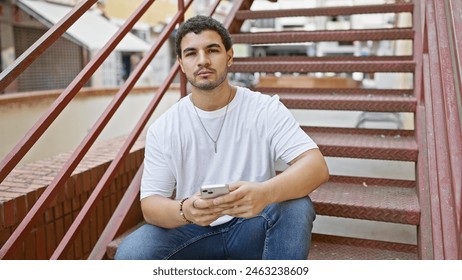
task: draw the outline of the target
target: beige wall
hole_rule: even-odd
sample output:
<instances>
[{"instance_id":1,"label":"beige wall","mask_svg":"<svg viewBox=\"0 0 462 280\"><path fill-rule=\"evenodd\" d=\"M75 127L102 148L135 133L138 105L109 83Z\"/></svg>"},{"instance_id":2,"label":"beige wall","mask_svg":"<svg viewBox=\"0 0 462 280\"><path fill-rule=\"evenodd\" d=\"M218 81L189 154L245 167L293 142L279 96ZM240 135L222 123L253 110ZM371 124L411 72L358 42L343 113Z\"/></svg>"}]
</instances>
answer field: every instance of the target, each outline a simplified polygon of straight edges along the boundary
<instances>
[{"instance_id":1,"label":"beige wall","mask_svg":"<svg viewBox=\"0 0 462 280\"><path fill-rule=\"evenodd\" d=\"M167 23L168 19L174 16L177 11L177 0L156 0L145 14L140 21L152 24ZM128 18L143 1L144 0L132 0L128 1L124 0L106 0L105 7L105 11L107 15L111 18Z\"/></svg>"},{"instance_id":2,"label":"beige wall","mask_svg":"<svg viewBox=\"0 0 462 280\"><path fill-rule=\"evenodd\" d=\"M80 143L113 98L114 92L107 94L88 94L74 99L26 155L19 165L21 165L72 150ZM29 96L25 93L16 99L7 100L9 96L19 96L19 94L4 95L0 97L0 160L4 158L35 123L50 107L57 95ZM153 91L141 93L130 93L101 135L98 139L104 140L125 135L131 132L136 123L153 97ZM178 100L180 94L175 90L167 92L155 112L151 122L164 111Z\"/></svg>"}]
</instances>

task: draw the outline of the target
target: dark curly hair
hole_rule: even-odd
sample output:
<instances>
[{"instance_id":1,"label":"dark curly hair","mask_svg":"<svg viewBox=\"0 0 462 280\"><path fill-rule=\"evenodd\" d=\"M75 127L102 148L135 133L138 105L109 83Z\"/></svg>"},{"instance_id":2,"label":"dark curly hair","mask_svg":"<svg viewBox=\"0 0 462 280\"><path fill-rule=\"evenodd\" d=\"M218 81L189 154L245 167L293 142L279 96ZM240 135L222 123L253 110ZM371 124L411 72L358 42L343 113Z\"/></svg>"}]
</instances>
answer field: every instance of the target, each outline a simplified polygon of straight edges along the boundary
<instances>
[{"instance_id":1,"label":"dark curly hair","mask_svg":"<svg viewBox=\"0 0 462 280\"><path fill-rule=\"evenodd\" d=\"M220 36L227 52L232 46L232 40L230 35L227 29L219 22L211 17L207 16L198 15L191 18L184 22L179 28L176 35L175 40L175 47L176 53L181 59L181 42L184 36L193 31L195 34L199 34L203 31L208 30L216 31Z\"/></svg>"}]
</instances>

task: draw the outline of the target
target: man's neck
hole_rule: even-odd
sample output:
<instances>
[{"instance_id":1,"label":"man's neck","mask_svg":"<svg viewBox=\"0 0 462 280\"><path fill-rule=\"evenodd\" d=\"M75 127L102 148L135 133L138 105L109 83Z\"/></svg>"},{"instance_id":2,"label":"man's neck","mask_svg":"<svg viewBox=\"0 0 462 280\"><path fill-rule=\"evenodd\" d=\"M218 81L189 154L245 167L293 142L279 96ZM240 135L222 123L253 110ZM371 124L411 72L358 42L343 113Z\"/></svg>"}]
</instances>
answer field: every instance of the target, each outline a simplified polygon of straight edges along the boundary
<instances>
[{"instance_id":1,"label":"man's neck","mask_svg":"<svg viewBox=\"0 0 462 280\"><path fill-rule=\"evenodd\" d=\"M197 88L192 89L191 99L194 105L198 108L205 111L214 111L220 109L224 107L231 101L234 96L234 90L232 86L226 81L216 88L212 90L201 90Z\"/></svg>"}]
</instances>

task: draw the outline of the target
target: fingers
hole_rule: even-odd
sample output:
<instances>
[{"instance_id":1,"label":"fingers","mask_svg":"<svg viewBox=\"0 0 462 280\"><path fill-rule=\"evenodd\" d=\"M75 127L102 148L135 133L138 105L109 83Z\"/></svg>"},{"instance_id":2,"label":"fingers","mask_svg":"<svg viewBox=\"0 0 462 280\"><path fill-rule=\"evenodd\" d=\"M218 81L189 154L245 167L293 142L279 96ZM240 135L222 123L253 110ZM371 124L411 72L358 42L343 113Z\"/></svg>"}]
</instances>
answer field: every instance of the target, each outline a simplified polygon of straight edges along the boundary
<instances>
[{"instance_id":1,"label":"fingers","mask_svg":"<svg viewBox=\"0 0 462 280\"><path fill-rule=\"evenodd\" d=\"M223 215L222 213L224 209L222 207L218 207L214 205L211 199L200 199L200 193L196 193L188 199L185 203L186 207L185 206L186 215L187 219L198 225L204 226L208 225Z\"/></svg>"}]
</instances>

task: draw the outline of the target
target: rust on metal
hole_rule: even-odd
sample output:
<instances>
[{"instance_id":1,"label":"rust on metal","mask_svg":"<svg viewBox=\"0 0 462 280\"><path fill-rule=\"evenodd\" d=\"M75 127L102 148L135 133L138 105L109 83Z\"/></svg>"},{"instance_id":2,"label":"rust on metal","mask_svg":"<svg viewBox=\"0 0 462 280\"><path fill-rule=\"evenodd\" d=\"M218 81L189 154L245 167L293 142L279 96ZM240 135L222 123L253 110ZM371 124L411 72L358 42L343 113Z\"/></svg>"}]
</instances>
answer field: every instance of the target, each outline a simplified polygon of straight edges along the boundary
<instances>
[{"instance_id":1,"label":"rust on metal","mask_svg":"<svg viewBox=\"0 0 462 280\"><path fill-rule=\"evenodd\" d=\"M385 29L337 30L313 31L295 31L273 32L244 33L232 34L232 38L234 43L260 44L279 43L316 42L329 41L342 41L346 42L376 40L412 40L414 32L412 28L387 28Z\"/></svg>"},{"instance_id":2,"label":"rust on metal","mask_svg":"<svg viewBox=\"0 0 462 280\"><path fill-rule=\"evenodd\" d=\"M236 19L240 20L261 19L266 18L289 17L297 17L328 16L350 15L359 14L386 13L403 13L405 12L412 13L414 4L410 2L406 3L395 3L379 5L368 5L342 6L323 7L303 9L290 9L268 10L257 10L253 11L249 10L241 10L236 15Z\"/></svg>"},{"instance_id":3,"label":"rust on metal","mask_svg":"<svg viewBox=\"0 0 462 280\"><path fill-rule=\"evenodd\" d=\"M327 156L355 158L374 159L404 161L416 161L418 152L416 142L414 136L410 136L403 130L392 130L388 131L384 130L345 128L335 128L337 127L315 129L311 127L302 126L302 129L308 133L318 145L323 154Z\"/></svg>"},{"instance_id":4,"label":"rust on metal","mask_svg":"<svg viewBox=\"0 0 462 280\"><path fill-rule=\"evenodd\" d=\"M97 55L80 73L49 109L9 155L4 165L2 161L0 176L0 181L4 179L7 175L50 125L59 114L72 99L83 85L115 47L132 28L137 21L145 12L155 0L145 0ZM46 189L0 250L0 259L4 258L10 252L22 241L40 215L53 200L60 186L64 184L97 137L102 130L102 126L96 125L83 142L79 146L54 179ZM104 124L108 123L110 119L104 119Z\"/></svg>"},{"instance_id":5,"label":"rust on metal","mask_svg":"<svg viewBox=\"0 0 462 280\"><path fill-rule=\"evenodd\" d=\"M54 252L51 259L58 259L63 252L69 247L82 226L84 221L88 218L88 213L94 208L102 193L116 173L120 164L138 138L147 122L171 83L179 68L178 64L171 72L169 76L170 80L166 80L162 87L158 91L158 93L148 107L138 123L110 165L84 205ZM183 16L184 11L179 11L167 26L161 33L157 42L144 56L140 62L116 95L113 100L89 134L90 135L94 134L99 135L103 127L108 123L118 107L120 106L123 100L134 86L145 69L171 33L178 22L179 18ZM75 154L80 152L84 155L88 150L77 151L71 156L71 160L74 158ZM95 142L88 136L82 144L87 142L91 143ZM192 0L185 4L185 10L191 5Z\"/></svg>"},{"instance_id":6,"label":"rust on metal","mask_svg":"<svg viewBox=\"0 0 462 280\"><path fill-rule=\"evenodd\" d=\"M340 62L319 60L315 61L277 61L271 62L256 59L252 61L244 62L235 61L230 67L229 72L269 72L273 73L277 72L284 73L290 73L297 72L301 73L316 72L334 72L338 73L345 72L362 72L366 73L379 72L413 72L415 67L415 63L411 61L369 61L338 61Z\"/></svg>"},{"instance_id":7,"label":"rust on metal","mask_svg":"<svg viewBox=\"0 0 462 280\"><path fill-rule=\"evenodd\" d=\"M416 104L415 96L404 96L361 94L344 94L340 95L332 94L308 94L280 93L279 95L281 102L290 109L308 109L331 110L346 110L359 111L382 112L415 112Z\"/></svg>"}]
</instances>

